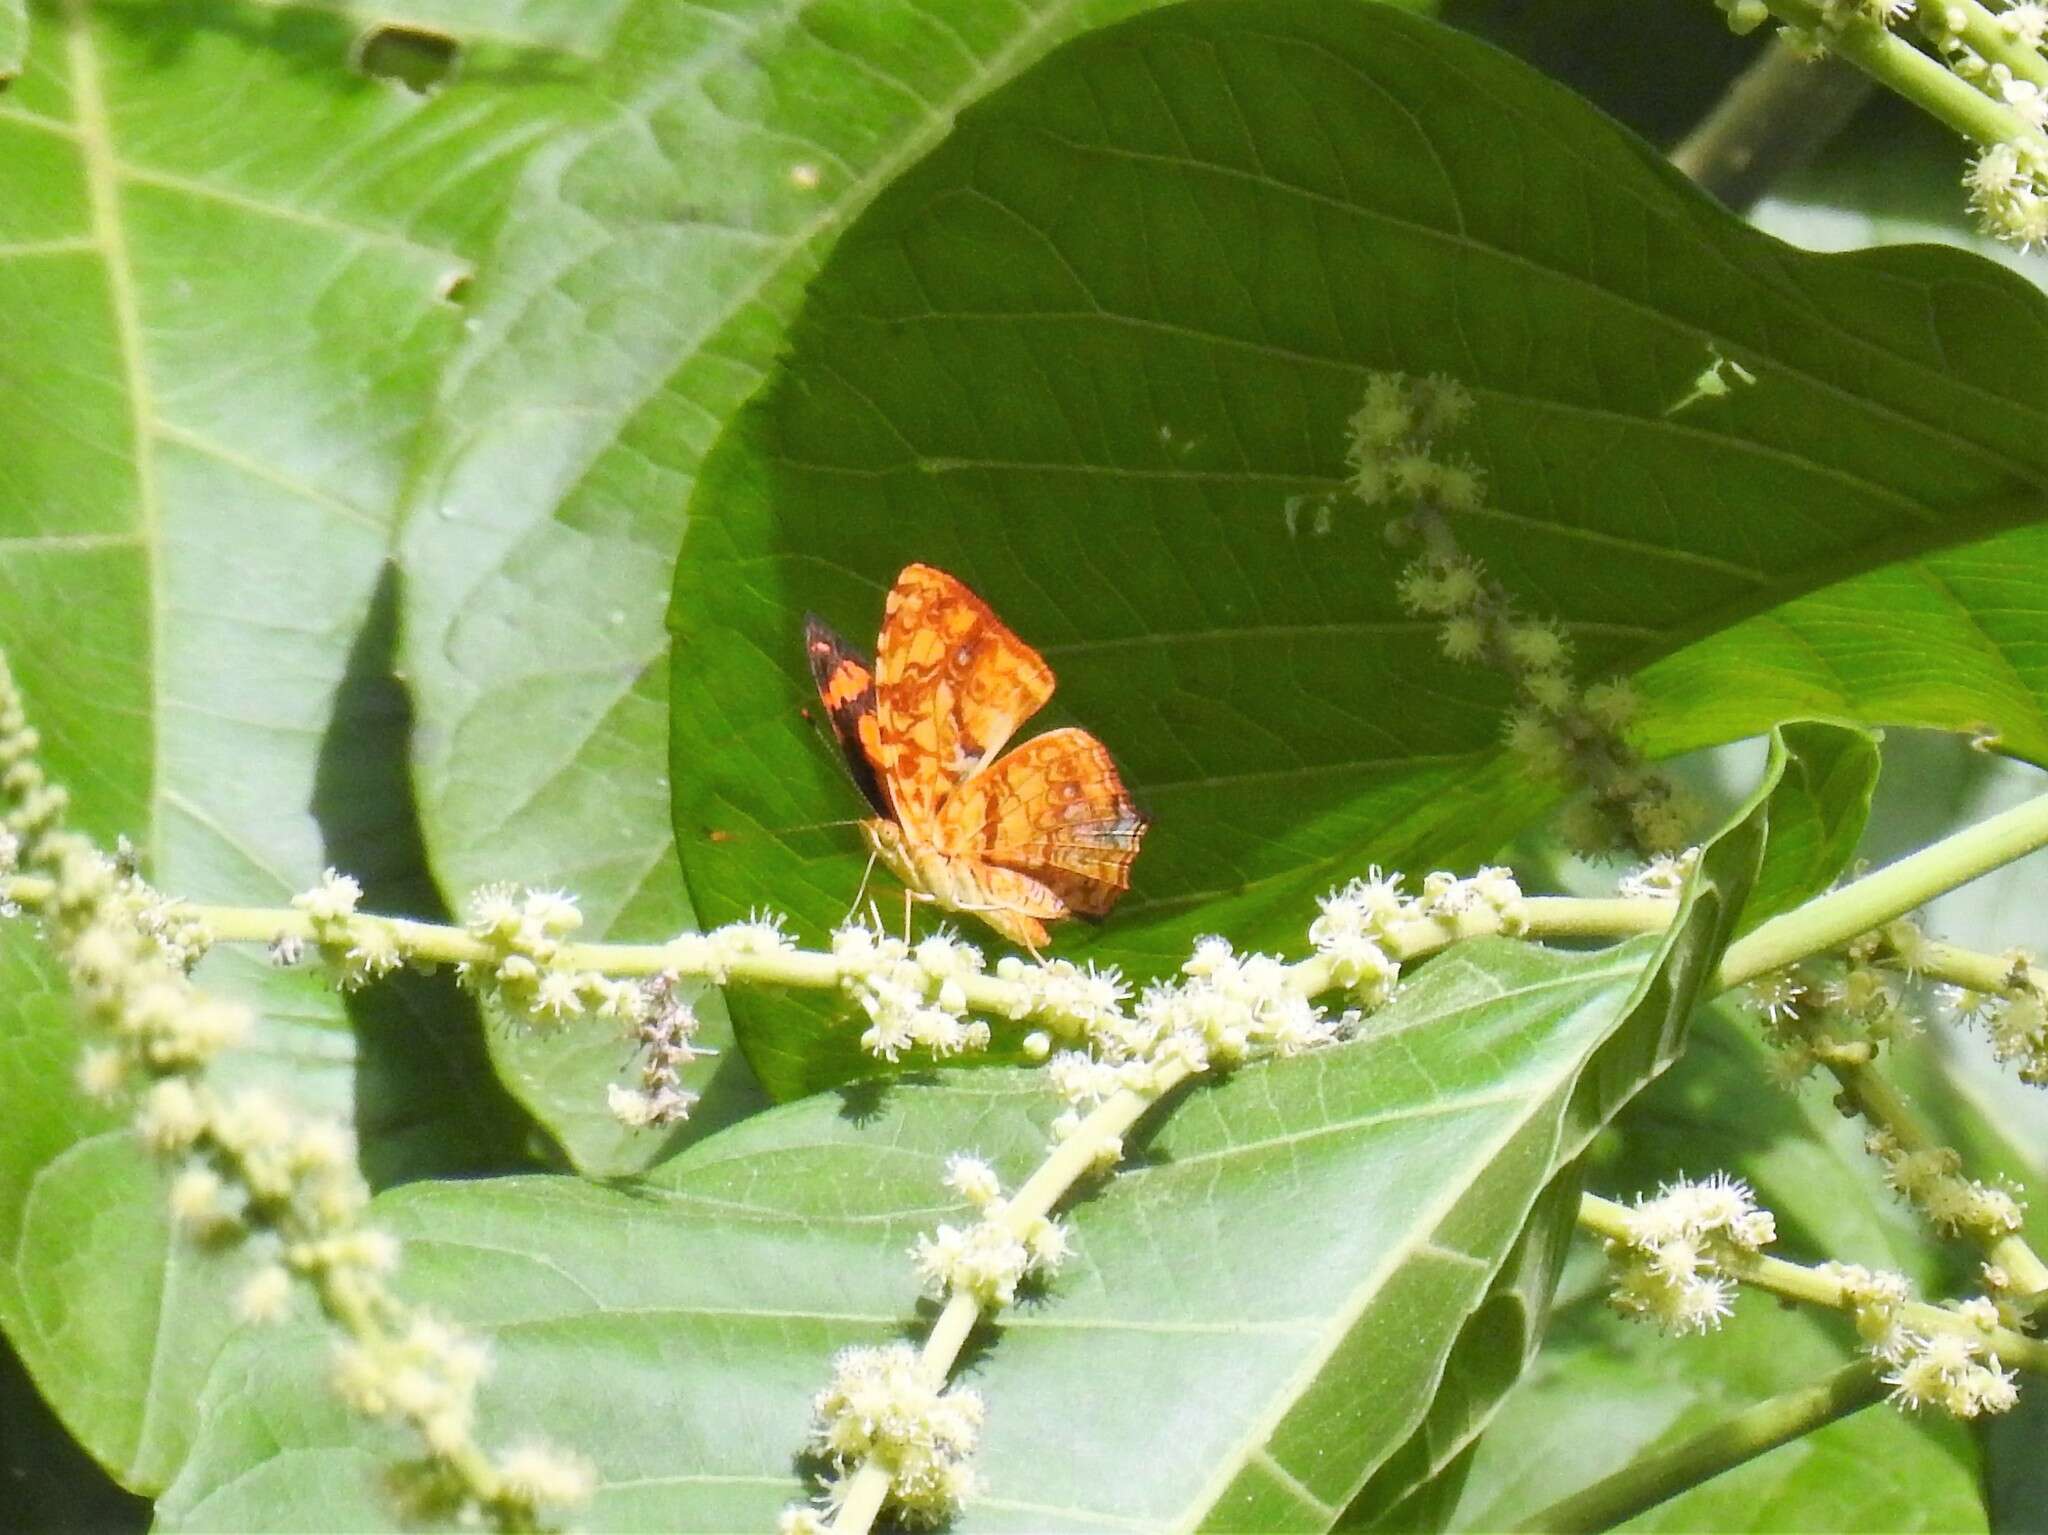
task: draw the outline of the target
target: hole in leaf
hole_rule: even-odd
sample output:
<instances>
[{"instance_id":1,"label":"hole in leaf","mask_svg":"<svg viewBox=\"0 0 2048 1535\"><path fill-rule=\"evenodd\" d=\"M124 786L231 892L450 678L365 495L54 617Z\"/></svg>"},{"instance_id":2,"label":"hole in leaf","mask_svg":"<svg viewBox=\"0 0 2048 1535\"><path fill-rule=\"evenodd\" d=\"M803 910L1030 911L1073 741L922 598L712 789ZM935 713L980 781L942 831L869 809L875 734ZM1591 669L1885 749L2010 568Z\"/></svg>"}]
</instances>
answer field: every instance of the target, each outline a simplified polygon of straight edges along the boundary
<instances>
[{"instance_id":1,"label":"hole in leaf","mask_svg":"<svg viewBox=\"0 0 2048 1535\"><path fill-rule=\"evenodd\" d=\"M366 32L358 38L353 50L352 67L367 77L393 82L417 94L426 94L449 82L460 64L460 46L453 37L421 28L389 23Z\"/></svg>"}]
</instances>

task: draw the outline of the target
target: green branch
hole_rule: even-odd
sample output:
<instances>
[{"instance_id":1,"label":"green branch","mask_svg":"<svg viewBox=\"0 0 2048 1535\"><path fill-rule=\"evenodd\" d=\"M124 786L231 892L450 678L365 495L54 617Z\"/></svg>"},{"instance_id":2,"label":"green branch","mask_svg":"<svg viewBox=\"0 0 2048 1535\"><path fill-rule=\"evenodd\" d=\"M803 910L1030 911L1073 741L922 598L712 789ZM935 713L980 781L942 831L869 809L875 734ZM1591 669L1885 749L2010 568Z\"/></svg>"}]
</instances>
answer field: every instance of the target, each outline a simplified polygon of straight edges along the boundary
<instances>
[{"instance_id":1,"label":"green branch","mask_svg":"<svg viewBox=\"0 0 2048 1535\"><path fill-rule=\"evenodd\" d=\"M1886 1389L1873 1361L1854 1362L1812 1384L1768 1398L1663 1451L1650 1454L1537 1513L1518 1527L1534 1535L1583 1535L1608 1530L1732 1468L1883 1399Z\"/></svg>"},{"instance_id":2,"label":"green branch","mask_svg":"<svg viewBox=\"0 0 2048 1535\"><path fill-rule=\"evenodd\" d=\"M1932 900L2048 844L2048 795L2044 795L1976 824L1765 924L1729 947L1718 970L1718 988L1725 990L1830 950L1921 907Z\"/></svg>"},{"instance_id":3,"label":"green branch","mask_svg":"<svg viewBox=\"0 0 2048 1535\"><path fill-rule=\"evenodd\" d=\"M1836 28L1828 23L1819 0L1764 0L1770 12L1780 20L1822 39L1826 47L1964 136L1984 145L2027 142L2048 151L2048 141L2019 115L1958 76L1945 65L1887 30L1869 23Z\"/></svg>"},{"instance_id":4,"label":"green branch","mask_svg":"<svg viewBox=\"0 0 2048 1535\"><path fill-rule=\"evenodd\" d=\"M1728 1272L1743 1284L1777 1295L1783 1299L1853 1314L1860 1304L1850 1283L1825 1269L1805 1266L1768 1256L1730 1257ZM2037 1375L2048 1376L2048 1343L2006 1327L1983 1329L1971 1320L1943 1307L1910 1300L1898 1308L1899 1321L1923 1336L1949 1332L1984 1341L2003 1362ZM1590 1234L1624 1245L1634 1241L1637 1234L1629 1207L1596 1195L1584 1194L1577 1218L1578 1227Z\"/></svg>"}]
</instances>

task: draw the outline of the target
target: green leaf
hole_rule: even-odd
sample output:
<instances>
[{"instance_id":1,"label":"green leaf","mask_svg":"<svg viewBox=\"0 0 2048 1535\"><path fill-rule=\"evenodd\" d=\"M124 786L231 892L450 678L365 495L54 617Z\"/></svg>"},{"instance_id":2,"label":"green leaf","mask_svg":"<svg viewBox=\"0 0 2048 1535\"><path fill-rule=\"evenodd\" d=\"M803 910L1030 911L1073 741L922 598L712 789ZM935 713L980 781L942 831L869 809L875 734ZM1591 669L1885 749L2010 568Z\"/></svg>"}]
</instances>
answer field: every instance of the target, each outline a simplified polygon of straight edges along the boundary
<instances>
[{"instance_id":1,"label":"green leaf","mask_svg":"<svg viewBox=\"0 0 2048 1535\"><path fill-rule=\"evenodd\" d=\"M90 1531L95 1535L138 1535L149 1527L151 1510L148 1502L123 1491L85 1454L49 1410L5 1339L0 1337L0 1421L8 1427L0 1442L0 1477L7 1489L7 1511L16 1529Z\"/></svg>"},{"instance_id":2,"label":"green leaf","mask_svg":"<svg viewBox=\"0 0 2048 1535\"><path fill-rule=\"evenodd\" d=\"M988 1485L961 1528L1326 1528L1366 1480L1422 1429L1447 1362L1461 1345L1538 1316L1558 1232L1560 1174L1613 1112L1678 1050L1699 987L1712 973L1764 852L1765 814L1758 808L1710 847L1671 933L1576 955L1496 938L1459 947L1428 964L1355 1042L1195 1085L1138 1127L1126 1171L1069 1205L1079 1260L985 1336L967 1374L991 1407L978 1466ZM408 1293L494 1335L497 1360L482 1407L494 1440L537 1431L594 1457L602 1484L585 1517L600 1528L757 1529L805 1490L797 1475L811 1397L835 1348L903 1336L920 1314L904 1253L917 1234L962 1212L939 1193L946 1157L971 1149L1015 1187L1042 1158L1057 1104L1037 1073L994 1070L927 1081L860 1084L779 1108L694 1145L634 1189L547 1178L414 1186L378 1198L378 1217L405 1238ZM203 1440L158 1509L165 1529L390 1525L369 1471L403 1442L349 1420L317 1387L320 1339L263 1334L223 1358L202 1400ZM1523 1235L1545 1194L1547 1241ZM1062 1454L1044 1454L1054 1424Z\"/></svg>"},{"instance_id":3,"label":"green leaf","mask_svg":"<svg viewBox=\"0 0 2048 1535\"><path fill-rule=\"evenodd\" d=\"M617 45L594 65L590 89L609 109L583 132L560 135L535 159L477 295L476 324L425 433L400 550L406 573L406 671L423 713L417 772L433 865L452 900L492 879L564 883L581 895L592 935L663 938L693 923L669 831L667 642L660 620L701 454L768 367L804 284L848 217L947 133L958 111L1063 40L1156 0L825 0L794 9L778 0L729 0L712 9L645 0L624 8ZM584 1169L604 1173L646 1166L663 1144L589 1116L625 1058L514 1034L494 1043L502 1069ZM736 1051L704 1064L698 1129L714 1127L760 1102ZM710 1044L725 1025L715 1000L703 1009Z\"/></svg>"},{"instance_id":4,"label":"green leaf","mask_svg":"<svg viewBox=\"0 0 2048 1535\"><path fill-rule=\"evenodd\" d=\"M2023 528L1833 587L1744 624L1652 668L1641 681L1653 711L1643 726L1646 743L1661 754L1739 735L1792 714L1832 714L1963 732L2027 761L2048 764L2048 666L2042 659L2048 611L2029 575L2048 555L2048 539L2039 528ZM1969 229L1956 194L1957 145L1945 131L1904 123L1880 138L1847 135L1829 163L1797 179L1755 211L1758 226L1811 250L1840 251L1909 243L1939 243L1971 250L2041 287L2042 263Z\"/></svg>"},{"instance_id":5,"label":"green leaf","mask_svg":"<svg viewBox=\"0 0 2048 1535\"><path fill-rule=\"evenodd\" d=\"M1310 897L1366 865L1484 857L1550 801L1499 757L1508 681L1443 659L1432 624L1402 613L1393 586L1404 557L1345 490L1346 423L1374 369L1456 375L1476 394L1475 424L1460 442L1486 469L1492 506L1456 531L1530 610L1562 618L1586 670L1627 668L1853 571L2034 515L2048 464L2047 304L2007 273L1938 250L1806 258L1741 226L1586 104L1472 40L1382 7L1248 0L1188 6L1091 34L963 115L953 137L870 206L815 281L784 362L707 462L676 577L672 771L676 833L699 914L719 922L771 897L811 932L841 919L861 879L859 838L826 824L860 810L829 745L799 723L813 699L798 636L806 608L862 639L877 631L882 594L907 560L939 563L975 586L1061 673L1057 716L1099 731L1156 817L1128 897L1099 936L1065 934L1063 946L1149 974L1207 929L1267 944L1296 929ZM858 1069L850 1038L826 1009L746 1003L739 1020L750 1059L774 1093L797 1093ZM1675 411L1713 354L1739 359L1758 383Z\"/></svg>"},{"instance_id":6,"label":"green leaf","mask_svg":"<svg viewBox=\"0 0 2048 1535\"><path fill-rule=\"evenodd\" d=\"M0 89L9 80L20 73L25 59L28 39L28 24L25 0L0 0Z\"/></svg>"},{"instance_id":7,"label":"green leaf","mask_svg":"<svg viewBox=\"0 0 2048 1535\"><path fill-rule=\"evenodd\" d=\"M1535 1203L1516 1247L1493 1280L1488 1293L1461 1327L1423 1422L1398 1452L1385 1461L1346 1506L1335 1528L1401 1531L1441 1528L1455 1505L1473 1445L1538 1349L1548 1323L1552 1298L1574 1229L1582 1192L1579 1163L1563 1172Z\"/></svg>"},{"instance_id":8,"label":"green leaf","mask_svg":"<svg viewBox=\"0 0 2048 1535\"><path fill-rule=\"evenodd\" d=\"M393 613L383 574L411 436L464 319L449 293L467 274L530 137L546 129L556 98L513 90L493 72L536 51L506 39L470 49L470 81L423 99L349 72L358 23L320 7L70 2L37 7L27 70L0 98L0 415L15 426L0 474L0 638L23 684L52 774L73 791L77 823L107 844L126 834L161 887L193 901L278 905L335 857L357 862L375 897L405 898L411 831L403 781L406 717L387 677ZM115 1119L82 1103L71 1080L79 1043L57 978L26 923L1 932L0 1100L21 1132L0 1139L0 1321L40 1389L79 1441L129 1487L160 1487L183 1457L197 1388L228 1325L215 1267L166 1239L160 1182ZM264 1018L250 1049L225 1066L223 1085L272 1084L303 1110L338 1114L361 1131L374 1179L507 1165L523 1125L480 1081L471 1020L443 1011L438 1039L389 998L347 1009L322 981L223 950L198 971L203 986L254 1002Z\"/></svg>"},{"instance_id":9,"label":"green leaf","mask_svg":"<svg viewBox=\"0 0 2048 1535\"><path fill-rule=\"evenodd\" d=\"M1866 730L1796 721L1779 727L1789 752L1785 772L1771 799L1770 856L1744 909L1738 931L1747 931L1827 890L1848 868L1865 826L1881 765L1876 736Z\"/></svg>"},{"instance_id":10,"label":"green leaf","mask_svg":"<svg viewBox=\"0 0 2048 1535\"><path fill-rule=\"evenodd\" d=\"M1664 756L1748 734L1779 718L1825 715L1967 733L1982 746L2048 765L2048 661L2043 660L2048 611L2033 575L2048 559L2048 529L2024 528L1832 586L1659 661L1638 677L1648 707L1637 737L1653 755Z\"/></svg>"}]
</instances>

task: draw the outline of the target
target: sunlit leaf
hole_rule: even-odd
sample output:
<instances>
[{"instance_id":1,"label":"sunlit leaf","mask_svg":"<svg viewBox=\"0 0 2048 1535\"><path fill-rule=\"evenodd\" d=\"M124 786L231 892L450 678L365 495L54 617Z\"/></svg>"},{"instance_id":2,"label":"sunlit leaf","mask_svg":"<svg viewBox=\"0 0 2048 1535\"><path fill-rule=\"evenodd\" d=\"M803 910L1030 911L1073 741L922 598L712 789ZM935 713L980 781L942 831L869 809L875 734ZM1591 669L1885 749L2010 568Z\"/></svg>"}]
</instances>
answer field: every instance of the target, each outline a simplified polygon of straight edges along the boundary
<instances>
[{"instance_id":1,"label":"sunlit leaf","mask_svg":"<svg viewBox=\"0 0 2048 1535\"><path fill-rule=\"evenodd\" d=\"M1062 946L1149 973L1209 929L1268 944L1297 929L1311 897L1369 864L1482 858L1551 801L1500 756L1509 682L1442 657L1434 623L1402 612L1394 580L1406 557L1345 488L1347 425L1373 369L1456 376L1478 402L1461 447L1487 472L1488 510L1454 520L1456 535L1530 611L1562 619L1586 674L1629 668L1842 576L2035 515L2048 465L2048 303L2010 275L1951 251L1911 250L1807 258L1743 227L1579 99L1469 39L1386 8L1251 0L1179 8L1083 38L984 102L860 218L813 284L785 361L709 460L676 574L672 768L676 834L701 915L727 920L772 891L810 933L840 920L860 883L859 801L817 730L798 635L807 608L864 639L901 564L926 559L968 580L1059 672L1053 716L1100 732L1156 817L1129 896L1099 934L1066 934ZM750 1059L775 1093L794 1093L858 1070L851 1034L827 1009L747 1003L740 1020ZM1712 732L1749 735L1777 720L1722 671ZM1738 360L1757 382L1684 404L1714 357Z\"/></svg>"},{"instance_id":2,"label":"sunlit leaf","mask_svg":"<svg viewBox=\"0 0 2048 1535\"><path fill-rule=\"evenodd\" d=\"M75 1L36 8L26 73L0 96L0 407L10 427L0 474L0 640L26 692L52 774L72 791L77 823L109 845L124 835L160 886L193 901L281 905L333 859L350 863L384 902L418 901L404 767L406 716L388 676L393 614L383 575L411 438L464 319L452 297L552 101L487 82L541 54L509 36L474 48L469 83L425 99L361 78L348 63L363 22L318 6ZM40 940L25 923L6 925L0 1095L15 1132L0 1136L0 1320L41 1390L82 1444L131 1487L159 1486L183 1456L197 1385L228 1326L214 1270L164 1233L160 1183L114 1115L84 1105L71 1080L79 1042ZM198 971L202 985L258 1004L264 1021L222 1085L271 1084L303 1111L337 1113L362 1132L377 1181L509 1162L523 1128L489 1086L471 1018L450 1007L431 1030L386 999L350 1011L319 977L277 971L246 950L216 953Z\"/></svg>"},{"instance_id":3,"label":"sunlit leaf","mask_svg":"<svg viewBox=\"0 0 2048 1535\"><path fill-rule=\"evenodd\" d=\"M536 157L476 295L475 323L426 430L401 548L407 580L406 669L422 714L417 766L423 824L436 871L452 899L489 880L565 884L582 896L591 935L663 938L693 921L670 836L667 641L660 619L701 455L771 362L803 286L848 218L947 133L957 112L1062 41L1152 0L827 0L794 8L775 0L737 0L711 8L641 0L622 11L615 40L586 81L604 111L585 131L557 135ZM661 1138L629 1134L590 1110L625 1063L622 1052L510 1034L493 1043L504 1071L581 1166L599 1174L643 1167L663 1150ZM759 1103L743 1061L729 1051L690 1084L707 1092L693 1135ZM725 1026L715 995L699 1008L712 1044ZM778 903L783 893L762 883L748 901Z\"/></svg>"},{"instance_id":4,"label":"sunlit leaf","mask_svg":"<svg viewBox=\"0 0 2048 1535\"><path fill-rule=\"evenodd\" d=\"M982 1338L965 1373L991 1407L979 1468L987 1484L962 1529L1321 1528L1426 1425L1446 1364L1471 1343L1537 1329L1566 1209L1553 1197L1590 1138L1673 1054L1765 854L1766 811L1755 807L1710 849L1672 932L1578 955L1497 938L1463 946L1433 961L1350 1044L1247 1068L1162 1104L1130 1140L1128 1168L1068 1206L1079 1259ZM405 1272L414 1295L493 1333L498 1361L483 1404L493 1435L539 1432L594 1457L602 1481L588 1518L604 1529L702 1530L761 1527L806 1490L799 1473L810 1399L835 1348L913 1334L923 1317L905 1250L938 1220L965 1218L941 1191L946 1158L963 1149L986 1158L1013 1187L1042 1159L1058 1104L1037 1072L993 1072L857 1085L782 1107L695 1144L637 1188L606 1188L556 1177L414 1187L380 1199L380 1217L409 1239ZM365 1469L398 1442L317 1399L318 1342L263 1335L221 1363L203 1405L205 1439L159 1511L169 1529L390 1523ZM1456 1392L1489 1410L1513 1363L1486 1393L1467 1359ZM1545 1236L1523 1239L1540 1201Z\"/></svg>"}]
</instances>

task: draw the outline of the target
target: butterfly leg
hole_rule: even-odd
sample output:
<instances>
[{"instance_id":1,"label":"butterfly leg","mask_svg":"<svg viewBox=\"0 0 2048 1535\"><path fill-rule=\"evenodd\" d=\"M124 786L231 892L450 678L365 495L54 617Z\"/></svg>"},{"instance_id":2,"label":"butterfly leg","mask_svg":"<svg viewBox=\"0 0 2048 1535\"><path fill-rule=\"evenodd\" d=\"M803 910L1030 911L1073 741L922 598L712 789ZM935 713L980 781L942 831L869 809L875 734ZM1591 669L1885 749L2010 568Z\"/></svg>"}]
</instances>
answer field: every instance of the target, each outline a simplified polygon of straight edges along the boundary
<instances>
[{"instance_id":1,"label":"butterfly leg","mask_svg":"<svg viewBox=\"0 0 2048 1535\"><path fill-rule=\"evenodd\" d=\"M878 855L872 849L854 898L849 908L844 922L850 922L860 907L867 890L870 879L877 860Z\"/></svg>"}]
</instances>

